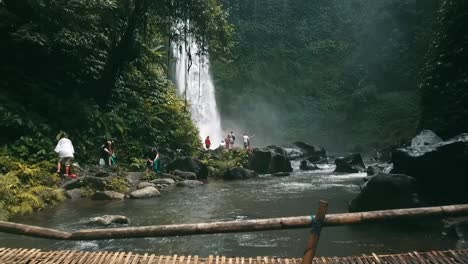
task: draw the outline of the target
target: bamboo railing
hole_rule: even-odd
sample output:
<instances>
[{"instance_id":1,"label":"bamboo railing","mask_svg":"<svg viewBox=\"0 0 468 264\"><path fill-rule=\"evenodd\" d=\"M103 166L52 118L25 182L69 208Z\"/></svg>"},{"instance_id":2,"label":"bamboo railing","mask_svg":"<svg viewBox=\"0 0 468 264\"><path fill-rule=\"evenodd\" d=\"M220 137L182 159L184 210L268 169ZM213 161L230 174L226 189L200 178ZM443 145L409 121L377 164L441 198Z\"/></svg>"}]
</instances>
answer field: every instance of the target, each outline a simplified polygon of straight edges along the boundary
<instances>
[{"instance_id":1,"label":"bamboo railing","mask_svg":"<svg viewBox=\"0 0 468 264\"><path fill-rule=\"evenodd\" d=\"M321 227L325 227L360 224L385 221L398 220L407 220L432 217L451 217L468 215L468 204L418 208L387 210L353 213L331 214L326 215L328 203L320 201L319 207L315 216L303 216L234 221L191 224L183 224L131 227L100 229L85 229L69 232L29 225L0 221L0 232L43 238L61 240L95 240L152 237L182 236L189 235L224 233L245 232L290 229L307 228L313 227L307 244L307 248L303 260L303 264L311 264L313 260L320 235L320 231Z\"/></svg>"}]
</instances>

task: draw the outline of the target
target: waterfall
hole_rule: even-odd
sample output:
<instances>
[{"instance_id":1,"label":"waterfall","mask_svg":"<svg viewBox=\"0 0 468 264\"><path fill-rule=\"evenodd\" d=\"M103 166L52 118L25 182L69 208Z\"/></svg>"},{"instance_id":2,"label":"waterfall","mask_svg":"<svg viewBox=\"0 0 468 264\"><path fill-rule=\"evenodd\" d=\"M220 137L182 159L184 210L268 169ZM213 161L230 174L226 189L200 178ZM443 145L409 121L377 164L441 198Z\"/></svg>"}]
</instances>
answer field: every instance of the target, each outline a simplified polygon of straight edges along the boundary
<instances>
[{"instance_id":1,"label":"waterfall","mask_svg":"<svg viewBox=\"0 0 468 264\"><path fill-rule=\"evenodd\" d=\"M209 58L205 55L198 55L198 45L188 37L187 43L181 43L174 45L172 50L175 58L175 62L174 69L175 73L174 80L177 88L182 97L186 98L190 107L191 116L200 131L200 136L203 141L208 136L210 136L213 147L217 147L223 139L221 127L220 116L217 107L215 95L215 87L210 73Z\"/></svg>"}]
</instances>

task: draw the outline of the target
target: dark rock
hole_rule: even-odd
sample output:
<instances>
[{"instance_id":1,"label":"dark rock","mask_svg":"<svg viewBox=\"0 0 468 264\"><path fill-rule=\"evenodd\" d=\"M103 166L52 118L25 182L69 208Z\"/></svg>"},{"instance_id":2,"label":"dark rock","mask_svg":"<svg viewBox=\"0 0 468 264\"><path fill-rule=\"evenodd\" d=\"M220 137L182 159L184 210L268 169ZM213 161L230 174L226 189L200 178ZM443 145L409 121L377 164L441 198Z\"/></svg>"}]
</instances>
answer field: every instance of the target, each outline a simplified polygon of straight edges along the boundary
<instances>
[{"instance_id":1,"label":"dark rock","mask_svg":"<svg viewBox=\"0 0 468 264\"><path fill-rule=\"evenodd\" d=\"M94 193L94 195L90 198L93 200L123 200L124 198L124 194L113 191L98 191Z\"/></svg>"},{"instance_id":2,"label":"dark rock","mask_svg":"<svg viewBox=\"0 0 468 264\"><path fill-rule=\"evenodd\" d=\"M69 190L65 191L65 195L69 198L73 200L79 199L84 197L83 196L80 189L71 189L73 190Z\"/></svg>"},{"instance_id":3,"label":"dark rock","mask_svg":"<svg viewBox=\"0 0 468 264\"><path fill-rule=\"evenodd\" d=\"M290 160L293 160L301 158L305 156L305 155L301 150L294 148L285 148L287 158Z\"/></svg>"},{"instance_id":4,"label":"dark rock","mask_svg":"<svg viewBox=\"0 0 468 264\"><path fill-rule=\"evenodd\" d=\"M274 145L269 145L271 146L267 146L266 149L272 150L274 152L287 157L287 152L284 148Z\"/></svg>"},{"instance_id":5,"label":"dark rock","mask_svg":"<svg viewBox=\"0 0 468 264\"><path fill-rule=\"evenodd\" d=\"M72 180L68 182L61 187L65 189L65 190L69 190L78 188L87 187L93 189L93 190L104 191L106 186L107 181L111 179L110 177L108 178L102 178L91 176L84 176L86 177L81 177L77 179Z\"/></svg>"},{"instance_id":6,"label":"dark rock","mask_svg":"<svg viewBox=\"0 0 468 264\"><path fill-rule=\"evenodd\" d=\"M303 152L305 156L309 157L309 161L313 162L314 163L320 160L328 158L327 157L326 152L324 148L319 146L314 146L307 143L298 141L299 142L292 143L297 147Z\"/></svg>"},{"instance_id":7,"label":"dark rock","mask_svg":"<svg viewBox=\"0 0 468 264\"><path fill-rule=\"evenodd\" d=\"M223 178L226 180L241 180L246 179L253 178L258 176L256 172L251 170L246 169L242 167L235 167L230 169L225 172Z\"/></svg>"},{"instance_id":8,"label":"dark rock","mask_svg":"<svg viewBox=\"0 0 468 264\"><path fill-rule=\"evenodd\" d=\"M307 160L302 160L299 167L302 170L320 170L320 168L316 165L312 163Z\"/></svg>"},{"instance_id":9,"label":"dark rock","mask_svg":"<svg viewBox=\"0 0 468 264\"><path fill-rule=\"evenodd\" d=\"M380 173L371 178L365 185L359 194L349 203L349 212L368 211L402 208L411 208L420 206L419 198L416 179L406 175Z\"/></svg>"},{"instance_id":10,"label":"dark rock","mask_svg":"<svg viewBox=\"0 0 468 264\"><path fill-rule=\"evenodd\" d=\"M94 217L89 220L88 224L95 225L110 226L108 225L115 224L130 224L130 220L125 216L119 215L104 215L100 217Z\"/></svg>"},{"instance_id":11,"label":"dark rock","mask_svg":"<svg viewBox=\"0 0 468 264\"><path fill-rule=\"evenodd\" d=\"M160 196L160 193L156 187L149 186L142 189L137 190L130 193L130 197L133 198L147 198Z\"/></svg>"},{"instance_id":12,"label":"dark rock","mask_svg":"<svg viewBox=\"0 0 468 264\"><path fill-rule=\"evenodd\" d=\"M281 172L288 172L292 171L291 164L287 157L283 152L283 154L275 152L275 150L271 149L260 149L256 148L250 156L248 164L248 168L256 172L261 174Z\"/></svg>"},{"instance_id":13,"label":"dark rock","mask_svg":"<svg viewBox=\"0 0 468 264\"><path fill-rule=\"evenodd\" d=\"M382 172L381 168L377 166L373 165L375 166L368 166L366 171L368 176L372 176L377 174L381 172Z\"/></svg>"},{"instance_id":14,"label":"dark rock","mask_svg":"<svg viewBox=\"0 0 468 264\"><path fill-rule=\"evenodd\" d=\"M271 174L272 176L279 177L285 177L290 176L290 173L286 172L278 172Z\"/></svg>"},{"instance_id":15,"label":"dark rock","mask_svg":"<svg viewBox=\"0 0 468 264\"><path fill-rule=\"evenodd\" d=\"M454 238L460 241L465 241L465 235L468 234L468 217L459 217L455 218L449 218L442 220L443 222L443 234L452 238Z\"/></svg>"},{"instance_id":16,"label":"dark rock","mask_svg":"<svg viewBox=\"0 0 468 264\"><path fill-rule=\"evenodd\" d=\"M356 173L365 171L365 166L363 162L362 158L360 154L353 154L347 157L336 158L335 162L336 166L335 172L352 173Z\"/></svg>"},{"instance_id":17,"label":"dark rock","mask_svg":"<svg viewBox=\"0 0 468 264\"><path fill-rule=\"evenodd\" d=\"M203 185L203 182L195 180L183 180L185 181L178 182L176 186L181 187L187 187L192 188Z\"/></svg>"},{"instance_id":18,"label":"dark rock","mask_svg":"<svg viewBox=\"0 0 468 264\"><path fill-rule=\"evenodd\" d=\"M439 204L462 203L468 202L468 193L465 188L468 184L468 134L462 134L449 140L429 145L424 143L420 144L416 144L409 147L396 149L392 154L393 168L392 173L399 173L409 175L417 179L421 186L424 197L431 204ZM415 142L437 142L433 138L432 141L428 140L415 140Z\"/></svg>"},{"instance_id":19,"label":"dark rock","mask_svg":"<svg viewBox=\"0 0 468 264\"><path fill-rule=\"evenodd\" d=\"M178 158L172 162L167 165L166 168L169 171L173 171L177 170L190 172L194 172L196 175L198 179L206 179L208 176L208 169L206 165L204 163L197 159L189 157L181 157L183 158Z\"/></svg>"},{"instance_id":20,"label":"dark rock","mask_svg":"<svg viewBox=\"0 0 468 264\"><path fill-rule=\"evenodd\" d=\"M286 155L284 153L284 155L277 153L272 153L268 171L269 173L284 172L289 172L293 171L290 160L288 160Z\"/></svg>"},{"instance_id":21,"label":"dark rock","mask_svg":"<svg viewBox=\"0 0 468 264\"><path fill-rule=\"evenodd\" d=\"M196 174L193 172L189 172L185 171L175 170L174 172L174 176L175 175L182 178L183 179L196 180L197 178Z\"/></svg>"}]
</instances>

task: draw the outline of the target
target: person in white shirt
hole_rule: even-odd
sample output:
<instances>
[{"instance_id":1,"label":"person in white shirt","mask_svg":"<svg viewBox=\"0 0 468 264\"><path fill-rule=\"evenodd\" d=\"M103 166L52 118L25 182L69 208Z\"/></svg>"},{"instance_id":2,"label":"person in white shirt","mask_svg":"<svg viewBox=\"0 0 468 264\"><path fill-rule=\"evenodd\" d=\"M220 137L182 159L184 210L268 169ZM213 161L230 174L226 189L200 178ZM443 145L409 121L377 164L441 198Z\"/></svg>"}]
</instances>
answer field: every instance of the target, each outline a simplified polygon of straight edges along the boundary
<instances>
[{"instance_id":1,"label":"person in white shirt","mask_svg":"<svg viewBox=\"0 0 468 264\"><path fill-rule=\"evenodd\" d=\"M244 149L248 149L248 148L250 145L249 136L245 133L244 132L243 141L244 145Z\"/></svg>"},{"instance_id":2,"label":"person in white shirt","mask_svg":"<svg viewBox=\"0 0 468 264\"><path fill-rule=\"evenodd\" d=\"M69 176L70 170L70 166L73 160L74 156L74 148L72 142L68 139L66 134L62 134L60 139L57 144L55 151L59 156L59 160L57 164L57 173L60 173L61 171L62 164L65 165L66 170L64 176Z\"/></svg>"}]
</instances>

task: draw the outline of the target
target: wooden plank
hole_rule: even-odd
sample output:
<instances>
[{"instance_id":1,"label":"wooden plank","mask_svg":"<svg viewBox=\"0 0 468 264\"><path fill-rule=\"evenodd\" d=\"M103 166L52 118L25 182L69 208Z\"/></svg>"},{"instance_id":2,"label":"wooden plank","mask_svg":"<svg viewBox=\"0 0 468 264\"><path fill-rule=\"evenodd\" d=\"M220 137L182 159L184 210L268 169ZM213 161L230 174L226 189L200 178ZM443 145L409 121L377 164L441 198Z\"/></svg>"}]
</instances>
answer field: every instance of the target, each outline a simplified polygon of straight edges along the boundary
<instances>
[{"instance_id":1,"label":"wooden plank","mask_svg":"<svg viewBox=\"0 0 468 264\"><path fill-rule=\"evenodd\" d=\"M194 256L193 264L198 264L199 262L199 256L197 255Z\"/></svg>"},{"instance_id":2,"label":"wooden plank","mask_svg":"<svg viewBox=\"0 0 468 264\"><path fill-rule=\"evenodd\" d=\"M123 262L123 264L129 264L131 263L131 259L133 255L133 254L132 252L128 252L128 253L124 259Z\"/></svg>"},{"instance_id":3,"label":"wooden plank","mask_svg":"<svg viewBox=\"0 0 468 264\"><path fill-rule=\"evenodd\" d=\"M227 257L223 256L221 258L221 263L219 264L225 264L226 258Z\"/></svg>"},{"instance_id":4,"label":"wooden plank","mask_svg":"<svg viewBox=\"0 0 468 264\"><path fill-rule=\"evenodd\" d=\"M163 255L159 255L159 257L157 261L157 264L163 264L164 255L163 257Z\"/></svg>"},{"instance_id":5,"label":"wooden plank","mask_svg":"<svg viewBox=\"0 0 468 264\"><path fill-rule=\"evenodd\" d=\"M433 251L433 253L437 256L441 258L444 258L444 261L448 264L457 264L456 260L452 257L450 253L446 251Z\"/></svg>"},{"instance_id":6,"label":"wooden plank","mask_svg":"<svg viewBox=\"0 0 468 264\"><path fill-rule=\"evenodd\" d=\"M70 264L83 263L85 262L87 257L90 253L89 251L80 251L78 255L76 255L76 257L72 260Z\"/></svg>"},{"instance_id":7,"label":"wooden plank","mask_svg":"<svg viewBox=\"0 0 468 264\"><path fill-rule=\"evenodd\" d=\"M91 264L95 263L94 261L100 257L103 253L103 252L98 251L100 252L95 252L91 253L87 259L83 264Z\"/></svg>"},{"instance_id":8,"label":"wooden plank","mask_svg":"<svg viewBox=\"0 0 468 264\"><path fill-rule=\"evenodd\" d=\"M17 263L21 263L23 261L27 261L29 262L37 251L39 250L34 248L32 249L27 249L27 251L23 252L21 256L18 256L17 261Z\"/></svg>"},{"instance_id":9,"label":"wooden plank","mask_svg":"<svg viewBox=\"0 0 468 264\"><path fill-rule=\"evenodd\" d=\"M133 254L133 259L131 263L132 264L137 264L138 263L140 259L140 255L138 253L134 255Z\"/></svg>"},{"instance_id":10,"label":"wooden plank","mask_svg":"<svg viewBox=\"0 0 468 264\"><path fill-rule=\"evenodd\" d=\"M170 259L171 261L171 256L165 256L165 264L169 264Z\"/></svg>"},{"instance_id":11,"label":"wooden plank","mask_svg":"<svg viewBox=\"0 0 468 264\"><path fill-rule=\"evenodd\" d=\"M256 260L256 264L262 264L262 261L260 256L257 256Z\"/></svg>"},{"instance_id":12,"label":"wooden plank","mask_svg":"<svg viewBox=\"0 0 468 264\"><path fill-rule=\"evenodd\" d=\"M209 255L208 262L207 264L212 264L213 262L213 255Z\"/></svg>"},{"instance_id":13,"label":"wooden plank","mask_svg":"<svg viewBox=\"0 0 468 264\"><path fill-rule=\"evenodd\" d=\"M148 253L145 253L142 258L142 259L140 263L146 263L146 261L148 257Z\"/></svg>"},{"instance_id":14,"label":"wooden plank","mask_svg":"<svg viewBox=\"0 0 468 264\"><path fill-rule=\"evenodd\" d=\"M19 248L21 249L17 249L13 250L2 256L1 256L0 260L7 262L9 260L13 258L25 249L23 249Z\"/></svg>"},{"instance_id":15,"label":"wooden plank","mask_svg":"<svg viewBox=\"0 0 468 264\"><path fill-rule=\"evenodd\" d=\"M52 251L46 252L40 251L39 254L37 254L35 258L31 260L32 261L28 264L35 264L41 262L41 261L47 263L47 258L55 253Z\"/></svg>"},{"instance_id":16,"label":"wooden plank","mask_svg":"<svg viewBox=\"0 0 468 264\"><path fill-rule=\"evenodd\" d=\"M41 255L41 250L39 249L33 249L32 252L29 253L29 256L28 256L23 259L24 261L24 263L30 263L36 259L36 258L38 258L36 257ZM18 262L21 263L22 263L22 261Z\"/></svg>"},{"instance_id":17,"label":"wooden plank","mask_svg":"<svg viewBox=\"0 0 468 264\"><path fill-rule=\"evenodd\" d=\"M156 256L155 254L151 254L149 257L147 264L149 264L153 263L154 260ZM168 261L170 260L170 256L167 256L168 258L167 262Z\"/></svg>"},{"instance_id":18,"label":"wooden plank","mask_svg":"<svg viewBox=\"0 0 468 264\"><path fill-rule=\"evenodd\" d=\"M188 254L187 259L185 263L186 264L191 264L192 257L193 256L189 255ZM183 262L182 264L184 264Z\"/></svg>"},{"instance_id":19,"label":"wooden plank","mask_svg":"<svg viewBox=\"0 0 468 264\"><path fill-rule=\"evenodd\" d=\"M434 255L434 251L430 252L426 252L426 254L429 258L434 259L437 263L442 264L451 264L448 262L446 262L445 257L436 255L435 253Z\"/></svg>"},{"instance_id":20,"label":"wooden plank","mask_svg":"<svg viewBox=\"0 0 468 264\"><path fill-rule=\"evenodd\" d=\"M55 264L55 263L59 264L57 263L62 263L69 255L70 254L75 251L69 250L67 251L62 251L59 253L57 258L52 261L54 262L50 262Z\"/></svg>"}]
</instances>

